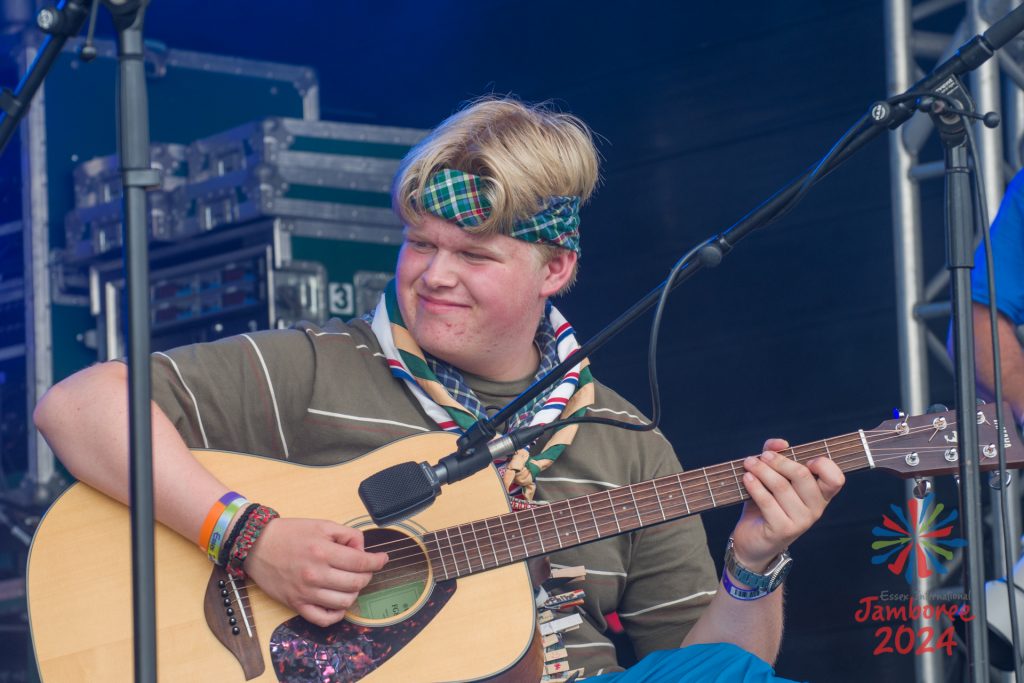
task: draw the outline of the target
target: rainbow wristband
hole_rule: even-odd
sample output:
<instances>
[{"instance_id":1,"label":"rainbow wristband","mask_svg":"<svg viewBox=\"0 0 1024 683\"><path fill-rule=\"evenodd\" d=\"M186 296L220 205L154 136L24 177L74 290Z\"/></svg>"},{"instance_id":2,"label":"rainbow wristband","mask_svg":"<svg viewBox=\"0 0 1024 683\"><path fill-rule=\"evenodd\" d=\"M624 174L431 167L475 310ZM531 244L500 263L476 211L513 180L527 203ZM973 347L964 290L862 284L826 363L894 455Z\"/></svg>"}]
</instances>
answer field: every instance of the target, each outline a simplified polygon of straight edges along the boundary
<instances>
[{"instance_id":1,"label":"rainbow wristband","mask_svg":"<svg viewBox=\"0 0 1024 683\"><path fill-rule=\"evenodd\" d=\"M250 502L239 494L234 500L227 505L217 522L215 527L210 537L207 549L207 553L210 560L216 564L217 563L226 534L228 528L232 519L241 508Z\"/></svg>"},{"instance_id":2,"label":"rainbow wristband","mask_svg":"<svg viewBox=\"0 0 1024 683\"><path fill-rule=\"evenodd\" d=\"M199 534L198 543L199 548L205 552L209 548L211 536L226 507L237 498L242 496L236 492L230 491L222 496L210 509L204 521Z\"/></svg>"}]
</instances>

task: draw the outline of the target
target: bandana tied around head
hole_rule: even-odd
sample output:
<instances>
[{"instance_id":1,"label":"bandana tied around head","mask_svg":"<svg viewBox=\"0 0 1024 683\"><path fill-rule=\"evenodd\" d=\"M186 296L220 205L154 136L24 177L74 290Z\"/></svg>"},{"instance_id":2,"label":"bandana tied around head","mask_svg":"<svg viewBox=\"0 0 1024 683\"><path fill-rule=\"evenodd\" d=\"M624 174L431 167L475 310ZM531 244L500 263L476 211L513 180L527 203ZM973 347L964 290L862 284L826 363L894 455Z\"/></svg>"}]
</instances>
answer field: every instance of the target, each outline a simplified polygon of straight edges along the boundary
<instances>
[{"instance_id":1,"label":"bandana tied around head","mask_svg":"<svg viewBox=\"0 0 1024 683\"><path fill-rule=\"evenodd\" d=\"M456 368L438 359L426 356L413 339L405 325L397 301L394 282L387 285L372 317L371 326L381 346L392 374L404 382L424 410L443 430L461 433L486 414L484 407ZM580 415L594 402L594 387L588 360L584 359L563 376L557 384L516 413L508 427L509 431L520 427L547 424L557 419ZM573 424L557 429L540 451L537 442L513 455L507 462L497 463L506 487L513 498L532 500L536 490L535 477L553 464L575 437L578 425ZM579 347L573 329L550 302L535 339L541 354L541 362L536 377L540 377Z\"/></svg>"},{"instance_id":2,"label":"bandana tied around head","mask_svg":"<svg viewBox=\"0 0 1024 683\"><path fill-rule=\"evenodd\" d=\"M489 217L492 207L485 193L487 180L479 176L452 169L441 169L429 179L422 196L422 208L431 214L464 228L478 226ZM529 242L554 245L580 253L579 224L579 212L580 200L579 196L555 196L549 198L540 212L516 223L512 227L509 236Z\"/></svg>"}]
</instances>

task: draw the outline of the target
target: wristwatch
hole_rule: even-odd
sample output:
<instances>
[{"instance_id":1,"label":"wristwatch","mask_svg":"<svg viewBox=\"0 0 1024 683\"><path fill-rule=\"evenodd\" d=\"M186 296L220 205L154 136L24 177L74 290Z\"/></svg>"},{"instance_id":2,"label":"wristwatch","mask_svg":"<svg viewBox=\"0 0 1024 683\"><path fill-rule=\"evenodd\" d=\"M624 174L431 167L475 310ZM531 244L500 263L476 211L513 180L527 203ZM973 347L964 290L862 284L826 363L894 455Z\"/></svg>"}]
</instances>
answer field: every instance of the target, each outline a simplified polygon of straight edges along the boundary
<instances>
[{"instance_id":1,"label":"wristwatch","mask_svg":"<svg viewBox=\"0 0 1024 683\"><path fill-rule=\"evenodd\" d=\"M787 551L783 551L773 563L762 573L752 571L741 565L736 559L734 551L734 542L732 536L728 540L725 558L726 571L738 581L750 587L745 590L734 585L729 581L727 576L723 577L723 583L727 590L733 597L744 600L753 600L768 595L782 585L792 566L792 558Z\"/></svg>"}]
</instances>

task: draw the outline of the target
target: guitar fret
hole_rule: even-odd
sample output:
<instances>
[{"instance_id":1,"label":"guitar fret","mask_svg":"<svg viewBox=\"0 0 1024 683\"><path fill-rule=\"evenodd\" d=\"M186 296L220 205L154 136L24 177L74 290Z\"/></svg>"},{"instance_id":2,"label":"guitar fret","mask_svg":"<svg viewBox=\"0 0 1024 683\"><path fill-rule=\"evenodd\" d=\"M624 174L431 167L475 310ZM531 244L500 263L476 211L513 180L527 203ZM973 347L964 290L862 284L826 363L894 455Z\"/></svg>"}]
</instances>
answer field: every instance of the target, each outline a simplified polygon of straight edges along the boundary
<instances>
[{"instance_id":1,"label":"guitar fret","mask_svg":"<svg viewBox=\"0 0 1024 683\"><path fill-rule=\"evenodd\" d=\"M600 525L594 512L591 496L586 496L585 500L587 501L588 507L595 526L594 527L596 536L594 537L598 539L601 535Z\"/></svg>"},{"instance_id":2,"label":"guitar fret","mask_svg":"<svg viewBox=\"0 0 1024 683\"><path fill-rule=\"evenodd\" d=\"M455 565L455 575L457 576L462 575L462 571L459 565L459 559L457 553L456 555L455 547L451 539L450 530L446 527L445 532L447 539L450 552Z\"/></svg>"},{"instance_id":3,"label":"guitar fret","mask_svg":"<svg viewBox=\"0 0 1024 683\"><path fill-rule=\"evenodd\" d=\"M542 554L546 552L540 528L537 519L536 508L531 508L532 516L535 528L536 528L541 551Z\"/></svg>"},{"instance_id":4,"label":"guitar fret","mask_svg":"<svg viewBox=\"0 0 1024 683\"><path fill-rule=\"evenodd\" d=\"M525 535L523 532L520 522L520 517L521 513L517 511L513 516L516 522L519 533L520 542L523 544L523 558L529 557L530 553L527 545Z\"/></svg>"},{"instance_id":5,"label":"guitar fret","mask_svg":"<svg viewBox=\"0 0 1024 683\"><path fill-rule=\"evenodd\" d=\"M661 501L661 496L657 488L657 484L655 481L653 484L654 492L654 496L655 500L658 504L662 519L662 521L666 521L668 519L663 505Z\"/></svg>"},{"instance_id":6,"label":"guitar fret","mask_svg":"<svg viewBox=\"0 0 1024 683\"><path fill-rule=\"evenodd\" d=\"M505 526L506 522L504 517L499 517L499 522L501 525L502 536L505 542L506 548L509 558L509 563L515 561L508 532Z\"/></svg>"},{"instance_id":7,"label":"guitar fret","mask_svg":"<svg viewBox=\"0 0 1024 683\"><path fill-rule=\"evenodd\" d=\"M450 574L447 567L447 563L445 559L445 554L441 553L438 547L438 558L440 559L441 567L444 573L446 580L451 578ZM438 543L440 540L438 537Z\"/></svg>"},{"instance_id":8,"label":"guitar fret","mask_svg":"<svg viewBox=\"0 0 1024 683\"><path fill-rule=\"evenodd\" d=\"M582 543L582 539L578 528L575 519L572 508L572 504L570 501L566 501L566 508L569 513L571 522L577 539L577 543Z\"/></svg>"},{"instance_id":9,"label":"guitar fret","mask_svg":"<svg viewBox=\"0 0 1024 683\"><path fill-rule=\"evenodd\" d=\"M826 453L829 459L832 460L832 456L829 448L828 439L826 439L821 442L824 446L826 451Z\"/></svg>"},{"instance_id":10,"label":"guitar fret","mask_svg":"<svg viewBox=\"0 0 1024 683\"><path fill-rule=\"evenodd\" d=\"M703 468L702 472L706 481L709 493L711 497L712 506L716 507L717 505L711 485L707 472L707 468Z\"/></svg>"},{"instance_id":11,"label":"guitar fret","mask_svg":"<svg viewBox=\"0 0 1024 683\"><path fill-rule=\"evenodd\" d=\"M476 530L476 522L470 523L470 528L473 534L474 543L475 543L478 556L479 556L481 565L481 569L486 568L486 563L483 556L481 544Z\"/></svg>"},{"instance_id":12,"label":"guitar fret","mask_svg":"<svg viewBox=\"0 0 1024 683\"><path fill-rule=\"evenodd\" d=\"M640 520L639 513L634 498L634 504L631 509L631 506L625 503L622 506L622 512L626 512L632 509L636 518L636 526L632 526L627 523L627 530L631 530L637 528L641 525ZM621 488L627 489L632 498L632 486L626 486Z\"/></svg>"},{"instance_id":13,"label":"guitar fret","mask_svg":"<svg viewBox=\"0 0 1024 683\"><path fill-rule=\"evenodd\" d=\"M494 563L497 567L500 563L496 552L496 548L493 537L490 530L490 525L489 520L485 520L485 525L492 553L494 557Z\"/></svg>"},{"instance_id":14,"label":"guitar fret","mask_svg":"<svg viewBox=\"0 0 1024 683\"><path fill-rule=\"evenodd\" d=\"M622 531L621 527L619 523L617 511L615 509L615 503L610 490L605 492L609 500L610 508L616 527L618 533Z\"/></svg>"},{"instance_id":15,"label":"guitar fret","mask_svg":"<svg viewBox=\"0 0 1024 683\"><path fill-rule=\"evenodd\" d=\"M468 567L468 573L472 573L474 570L472 562L472 558L470 544L465 533L465 525L459 524L457 528L459 534L460 544L462 549L462 553L466 560Z\"/></svg>"},{"instance_id":16,"label":"guitar fret","mask_svg":"<svg viewBox=\"0 0 1024 683\"><path fill-rule=\"evenodd\" d=\"M679 487L680 491L686 510L687 515L691 514L691 511L683 484L682 475L676 475L676 482Z\"/></svg>"},{"instance_id":17,"label":"guitar fret","mask_svg":"<svg viewBox=\"0 0 1024 683\"><path fill-rule=\"evenodd\" d=\"M739 496L739 500L744 500L744 491L741 486L741 477L737 476L736 469L736 465L735 461L729 462L732 472L734 478Z\"/></svg>"},{"instance_id":18,"label":"guitar fret","mask_svg":"<svg viewBox=\"0 0 1024 683\"><path fill-rule=\"evenodd\" d=\"M638 522L642 522L640 514L640 509L633 491L633 484L626 487L628 490L633 503L634 508L637 516Z\"/></svg>"},{"instance_id":19,"label":"guitar fret","mask_svg":"<svg viewBox=\"0 0 1024 683\"><path fill-rule=\"evenodd\" d=\"M424 541L428 549L428 557L431 561L431 565L436 568L439 563L440 569L444 572L445 580L450 578L445 561L445 555L441 551L440 545L441 541L436 532L424 537ZM433 546L431 545L430 538L433 538Z\"/></svg>"},{"instance_id":20,"label":"guitar fret","mask_svg":"<svg viewBox=\"0 0 1024 683\"><path fill-rule=\"evenodd\" d=\"M459 525L457 528L459 535L462 551L461 551L466 560L470 574L473 570L471 556L470 556L468 543L466 542L463 530L463 525Z\"/></svg>"}]
</instances>

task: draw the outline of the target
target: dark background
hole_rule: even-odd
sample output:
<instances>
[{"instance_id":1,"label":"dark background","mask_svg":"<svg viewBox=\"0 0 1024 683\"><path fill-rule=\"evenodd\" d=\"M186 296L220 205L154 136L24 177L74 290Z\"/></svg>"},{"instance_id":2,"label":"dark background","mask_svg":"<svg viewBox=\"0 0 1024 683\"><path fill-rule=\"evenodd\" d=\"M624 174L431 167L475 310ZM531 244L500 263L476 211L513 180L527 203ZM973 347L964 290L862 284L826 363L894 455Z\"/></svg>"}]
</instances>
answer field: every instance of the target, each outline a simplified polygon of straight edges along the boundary
<instances>
[{"instance_id":1,"label":"dark background","mask_svg":"<svg viewBox=\"0 0 1024 683\"><path fill-rule=\"evenodd\" d=\"M876 0L704 3L484 2L376 3L283 2L211 3L205 0L157 0L147 14L146 36L170 47L313 66L319 73L322 119L429 128L467 99L487 93L513 93L529 101L549 100L587 121L601 138L603 186L583 213L583 258L580 284L558 305L586 339L660 281L678 256L702 238L727 227L819 157L886 90L882 3ZM716 270L706 271L677 291L669 308L661 337L660 376L665 412L663 427L686 467L693 468L757 452L766 437L779 435L797 444L876 425L900 404L887 141L875 141L813 191L800 207L776 225L750 237ZM855 474L821 522L792 548L797 561L788 585L788 625L779 674L813 681L911 681L912 656L874 656L874 626L854 623L858 599L885 589L906 591L906 583L870 563L871 530L891 503L903 504L903 484L882 474ZM647 411L645 318L593 358L595 375ZM942 260L941 185L925 185L925 238L932 269ZM735 508L703 515L717 558L738 512ZM932 399L949 399L951 382L936 371ZM113 35L104 17L98 34Z\"/></svg>"}]
</instances>

